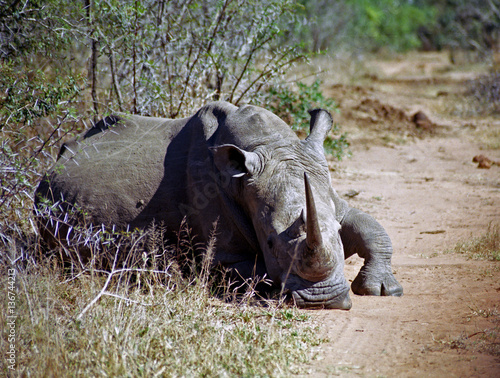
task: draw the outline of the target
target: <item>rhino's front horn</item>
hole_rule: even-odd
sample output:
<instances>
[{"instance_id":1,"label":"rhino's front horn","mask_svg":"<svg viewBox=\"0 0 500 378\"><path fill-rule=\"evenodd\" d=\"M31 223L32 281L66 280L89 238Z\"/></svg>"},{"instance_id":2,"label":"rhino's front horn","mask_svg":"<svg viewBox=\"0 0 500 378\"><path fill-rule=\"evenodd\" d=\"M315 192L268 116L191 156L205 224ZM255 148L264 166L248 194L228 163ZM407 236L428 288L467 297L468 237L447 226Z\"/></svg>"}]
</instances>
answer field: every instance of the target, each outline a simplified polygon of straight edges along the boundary
<instances>
[{"instance_id":1,"label":"rhino's front horn","mask_svg":"<svg viewBox=\"0 0 500 378\"><path fill-rule=\"evenodd\" d=\"M306 244L309 249L313 250L321 247L323 243L322 238L317 212L311 187L306 173L304 173L306 203L307 218L306 221Z\"/></svg>"},{"instance_id":2,"label":"rhino's front horn","mask_svg":"<svg viewBox=\"0 0 500 378\"><path fill-rule=\"evenodd\" d=\"M306 202L307 217L306 222L306 244L301 257L298 269L301 277L310 281L317 282L326 279L331 273L334 268L335 263L332 251L324 245L323 239L319 224L319 219L312 192L311 186L308 179L307 174L304 174Z\"/></svg>"}]
</instances>

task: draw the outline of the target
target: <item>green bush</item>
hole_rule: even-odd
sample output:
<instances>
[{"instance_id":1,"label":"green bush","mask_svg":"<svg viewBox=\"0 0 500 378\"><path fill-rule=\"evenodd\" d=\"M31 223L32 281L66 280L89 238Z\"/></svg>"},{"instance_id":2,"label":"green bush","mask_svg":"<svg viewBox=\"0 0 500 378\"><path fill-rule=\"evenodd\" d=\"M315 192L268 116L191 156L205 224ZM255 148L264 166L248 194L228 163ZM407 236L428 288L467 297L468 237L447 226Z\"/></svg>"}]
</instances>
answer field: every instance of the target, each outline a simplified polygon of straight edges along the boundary
<instances>
[{"instance_id":1,"label":"green bush","mask_svg":"<svg viewBox=\"0 0 500 378\"><path fill-rule=\"evenodd\" d=\"M320 90L321 80L316 80L310 85L298 82L296 91L292 90L289 86L271 86L266 92L265 102L270 110L284 120L296 131L303 134L308 132L310 117L308 111L315 108L321 108L327 110L332 114L338 111L337 105L333 99L325 98ZM329 135L325 140L324 145L325 151L334 156L339 160L348 153L349 144L347 140L346 134L341 134L337 139ZM331 134L338 134L340 130L338 125L334 124Z\"/></svg>"},{"instance_id":2,"label":"green bush","mask_svg":"<svg viewBox=\"0 0 500 378\"><path fill-rule=\"evenodd\" d=\"M11 221L30 226L31 213L33 208L32 195L41 177L42 172L46 171L52 163L63 139L70 137L81 131L83 126L79 121L73 100L82 90L82 81L80 77L64 76L51 83L42 71L34 70L26 72L14 70L12 65L0 63L0 75L4 76L0 84L0 93L5 93L0 102L0 164L1 168L0 191L0 212L5 226Z\"/></svg>"},{"instance_id":3,"label":"green bush","mask_svg":"<svg viewBox=\"0 0 500 378\"><path fill-rule=\"evenodd\" d=\"M32 126L35 122L41 118L50 116L54 113L62 110L68 107L68 101L78 95L81 90L82 77L67 76L57 77L54 83L50 82L43 71L38 69L26 72L15 70L11 64L0 65L0 71L2 75L2 80L0 83L0 92L5 93L1 103L0 112L0 130L6 125L14 124L28 126Z\"/></svg>"},{"instance_id":4,"label":"green bush","mask_svg":"<svg viewBox=\"0 0 500 378\"><path fill-rule=\"evenodd\" d=\"M294 18L295 4L290 0L228 0L208 2L203 0L179 1L96 0L91 7L71 16L75 23L77 18L87 20L77 27L80 44L86 46L91 55L90 69L98 83L92 84L94 109L101 108L106 105L137 114L175 118L185 116L210 100L226 100L236 105L260 97L262 86L282 75L289 66L303 57L297 45L281 43L283 31L280 26L283 22ZM100 87L101 82L109 82L107 88Z\"/></svg>"}]
</instances>

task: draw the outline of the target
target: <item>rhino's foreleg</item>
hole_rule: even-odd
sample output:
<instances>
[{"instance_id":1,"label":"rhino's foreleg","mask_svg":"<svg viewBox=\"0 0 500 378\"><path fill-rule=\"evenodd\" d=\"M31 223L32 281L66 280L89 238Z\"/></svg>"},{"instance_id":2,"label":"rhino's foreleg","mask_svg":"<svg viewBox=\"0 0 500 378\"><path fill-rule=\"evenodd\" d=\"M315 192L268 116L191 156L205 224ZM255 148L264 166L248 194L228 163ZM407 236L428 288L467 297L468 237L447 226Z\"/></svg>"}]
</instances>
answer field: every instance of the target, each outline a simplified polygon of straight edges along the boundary
<instances>
[{"instance_id":1,"label":"rhino's foreleg","mask_svg":"<svg viewBox=\"0 0 500 378\"><path fill-rule=\"evenodd\" d=\"M391 264L392 250L392 243L386 231L373 217L357 209L350 208L341 222L341 228L340 233L344 248L345 257L346 259L354 254L357 254L364 259L364 264L351 286L354 293L361 295L368 295L401 296L403 293L403 289L394 276L392 272Z\"/></svg>"}]
</instances>

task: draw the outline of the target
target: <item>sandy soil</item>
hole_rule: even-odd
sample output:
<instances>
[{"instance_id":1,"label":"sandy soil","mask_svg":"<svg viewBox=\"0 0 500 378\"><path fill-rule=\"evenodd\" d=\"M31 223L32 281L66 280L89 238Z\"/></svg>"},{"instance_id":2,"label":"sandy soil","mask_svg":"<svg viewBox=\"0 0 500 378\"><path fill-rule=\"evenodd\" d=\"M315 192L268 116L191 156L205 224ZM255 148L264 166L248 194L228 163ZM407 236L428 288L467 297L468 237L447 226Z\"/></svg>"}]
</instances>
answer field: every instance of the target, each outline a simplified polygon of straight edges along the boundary
<instances>
[{"instance_id":1,"label":"sandy soil","mask_svg":"<svg viewBox=\"0 0 500 378\"><path fill-rule=\"evenodd\" d=\"M311 311L311 315L320 321L322 336L329 340L319 347L317 358L311 368L311 376L422 377L500 377L500 262L470 260L463 255L448 252L460 241L483 235L491 223L500 225L500 166L494 165L489 169L478 169L472 157L481 153L500 163L500 149L490 149L492 131L500 129L500 118L471 116L467 111L467 104L457 101L466 81L479 73L473 69L463 71L449 64L446 54L421 54L398 60L371 62L361 84L344 82L334 77L325 81L325 93L340 102L341 114L336 118L344 130L349 132L353 157L338 163L332 163L332 182L339 193L346 196L351 204L373 215L385 226L394 244L393 268L396 277L404 288L404 297L362 297L351 294L353 306L350 311ZM359 258L352 258L346 262L346 276L352 281L363 263ZM427 124L416 125L413 115L420 110L428 117Z\"/></svg>"}]
</instances>

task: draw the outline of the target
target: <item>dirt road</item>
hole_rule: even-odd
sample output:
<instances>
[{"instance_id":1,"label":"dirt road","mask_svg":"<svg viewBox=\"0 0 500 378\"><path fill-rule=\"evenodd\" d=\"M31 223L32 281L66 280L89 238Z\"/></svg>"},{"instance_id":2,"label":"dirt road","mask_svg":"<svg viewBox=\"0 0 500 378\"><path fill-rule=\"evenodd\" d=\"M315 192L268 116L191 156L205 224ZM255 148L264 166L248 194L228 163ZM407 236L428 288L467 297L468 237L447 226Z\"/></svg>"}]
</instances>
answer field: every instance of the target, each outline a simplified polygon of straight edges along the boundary
<instances>
[{"instance_id":1,"label":"dirt road","mask_svg":"<svg viewBox=\"0 0 500 378\"><path fill-rule=\"evenodd\" d=\"M455 100L468 79L478 74L473 71L460 72L457 67L451 66L444 54L424 54L404 60L372 62L371 73L362 85L325 80L325 93L339 101L341 110L340 123L351 136L353 157L333 165L332 184L352 205L374 215L386 228L394 244L393 268L396 277L404 288L404 296L400 298L352 296L353 306L350 311L310 311L321 325L321 332L328 341L319 347L316 361L311 366L312 376L421 377L500 377L500 262L468 259L465 255L448 252L460 241L484 235L490 224L500 224L500 166L494 165L489 169L478 169L472 157L481 153L500 163L500 150L490 138L499 138L500 122L498 118L467 115L467 109L457 113L456 108L463 105ZM352 258L346 262L346 274L349 280L353 280L362 264L360 258ZM428 117L428 125L416 125L413 115L420 110Z\"/></svg>"}]
</instances>

